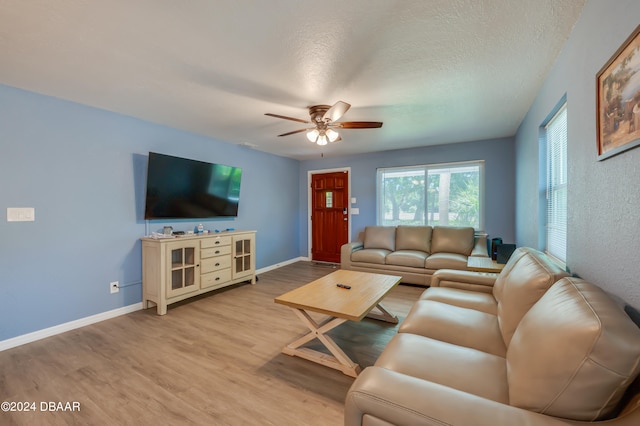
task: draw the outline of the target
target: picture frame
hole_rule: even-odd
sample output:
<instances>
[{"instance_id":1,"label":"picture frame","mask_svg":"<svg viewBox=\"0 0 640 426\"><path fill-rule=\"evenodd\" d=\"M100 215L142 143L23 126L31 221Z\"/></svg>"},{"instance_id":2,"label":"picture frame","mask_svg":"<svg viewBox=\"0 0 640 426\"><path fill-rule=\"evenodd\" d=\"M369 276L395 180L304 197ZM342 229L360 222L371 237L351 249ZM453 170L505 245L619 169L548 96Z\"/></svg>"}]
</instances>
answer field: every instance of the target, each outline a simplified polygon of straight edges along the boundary
<instances>
[{"instance_id":1,"label":"picture frame","mask_svg":"<svg viewBox=\"0 0 640 426\"><path fill-rule=\"evenodd\" d=\"M597 115L596 119L597 135L597 146L598 162L640 145L640 24L596 75L597 91Z\"/></svg>"}]
</instances>

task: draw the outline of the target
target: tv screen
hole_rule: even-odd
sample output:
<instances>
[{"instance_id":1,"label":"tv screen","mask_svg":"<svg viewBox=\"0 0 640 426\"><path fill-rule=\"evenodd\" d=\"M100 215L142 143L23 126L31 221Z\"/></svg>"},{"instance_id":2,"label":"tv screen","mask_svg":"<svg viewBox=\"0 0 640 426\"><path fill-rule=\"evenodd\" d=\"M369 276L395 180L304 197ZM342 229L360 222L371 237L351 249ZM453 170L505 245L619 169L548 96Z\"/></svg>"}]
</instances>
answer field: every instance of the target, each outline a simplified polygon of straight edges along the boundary
<instances>
[{"instance_id":1,"label":"tv screen","mask_svg":"<svg viewBox=\"0 0 640 426\"><path fill-rule=\"evenodd\" d=\"M216 217L236 217L238 213L238 208L242 168L199 161L150 152L148 161L145 212L145 219L209 218Z\"/></svg>"}]
</instances>

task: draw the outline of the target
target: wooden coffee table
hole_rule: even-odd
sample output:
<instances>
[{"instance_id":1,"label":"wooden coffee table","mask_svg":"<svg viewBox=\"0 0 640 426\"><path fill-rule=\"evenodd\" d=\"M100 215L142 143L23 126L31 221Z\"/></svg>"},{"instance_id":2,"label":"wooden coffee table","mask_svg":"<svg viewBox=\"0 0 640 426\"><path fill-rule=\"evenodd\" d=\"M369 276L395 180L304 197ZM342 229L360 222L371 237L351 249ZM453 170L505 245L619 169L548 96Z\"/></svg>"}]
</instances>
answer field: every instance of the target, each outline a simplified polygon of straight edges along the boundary
<instances>
[{"instance_id":1,"label":"wooden coffee table","mask_svg":"<svg viewBox=\"0 0 640 426\"><path fill-rule=\"evenodd\" d=\"M400 281L402 277L343 270L339 270L275 298L275 302L290 307L299 318L309 329L309 333L284 347L282 352L288 355L300 357L341 371L348 376L357 377L361 367L351 360L327 333L334 328L347 321L359 321L367 317L394 323L398 322L398 318L383 307L380 302ZM316 338L328 349L331 355L307 348L300 347ZM310 316L309 312L316 312L328 315L327 319L319 323ZM347 285L350 289L338 287L337 283Z\"/></svg>"}]
</instances>

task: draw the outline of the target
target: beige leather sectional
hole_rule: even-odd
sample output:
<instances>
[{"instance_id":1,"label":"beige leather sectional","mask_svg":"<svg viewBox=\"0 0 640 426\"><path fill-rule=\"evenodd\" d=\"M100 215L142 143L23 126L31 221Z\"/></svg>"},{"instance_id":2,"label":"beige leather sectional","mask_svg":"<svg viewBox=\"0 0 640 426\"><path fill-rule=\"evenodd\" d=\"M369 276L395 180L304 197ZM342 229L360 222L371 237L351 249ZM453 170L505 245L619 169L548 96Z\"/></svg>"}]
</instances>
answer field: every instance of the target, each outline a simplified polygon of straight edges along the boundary
<instances>
[{"instance_id":1,"label":"beige leather sectional","mask_svg":"<svg viewBox=\"0 0 640 426\"><path fill-rule=\"evenodd\" d=\"M473 227L417 226L367 226L358 241L347 243L341 247L341 268L349 270L397 275L401 275L405 283L429 285L434 272L440 269L466 270L468 256L481 256L488 257L486 236L476 236Z\"/></svg>"},{"instance_id":2,"label":"beige leather sectional","mask_svg":"<svg viewBox=\"0 0 640 426\"><path fill-rule=\"evenodd\" d=\"M498 277L474 273L445 270L434 273L431 287L424 292L399 327L399 332L390 342L374 365L365 369L354 382L346 398L345 425L353 425L581 425L591 423L611 425L640 425L640 330L617 303L598 287L578 278L570 277L542 253L528 248L518 248Z\"/></svg>"}]
</instances>

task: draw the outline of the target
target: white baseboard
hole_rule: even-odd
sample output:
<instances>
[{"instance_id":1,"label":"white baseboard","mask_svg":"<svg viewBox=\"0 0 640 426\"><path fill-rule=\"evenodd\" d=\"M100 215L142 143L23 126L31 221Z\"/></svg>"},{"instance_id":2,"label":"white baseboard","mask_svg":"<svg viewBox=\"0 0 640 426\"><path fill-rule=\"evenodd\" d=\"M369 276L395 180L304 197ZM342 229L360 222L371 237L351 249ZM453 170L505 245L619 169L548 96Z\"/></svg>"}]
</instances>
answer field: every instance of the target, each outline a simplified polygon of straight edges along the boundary
<instances>
[{"instance_id":1,"label":"white baseboard","mask_svg":"<svg viewBox=\"0 0 640 426\"><path fill-rule=\"evenodd\" d=\"M285 261L269 266L256 270L256 275L277 269L284 266L295 263L299 261L304 261L308 260L307 258L303 257L300 257L296 258Z\"/></svg>"},{"instance_id":2,"label":"white baseboard","mask_svg":"<svg viewBox=\"0 0 640 426\"><path fill-rule=\"evenodd\" d=\"M31 333L0 341L0 351L2 351L29 343L52 336L76 329L88 325L140 310L142 309L142 302L141 302L101 313L40 330Z\"/></svg>"},{"instance_id":3,"label":"white baseboard","mask_svg":"<svg viewBox=\"0 0 640 426\"><path fill-rule=\"evenodd\" d=\"M140 310L143 308L142 302L141 302L112 310L76 320L40 330L12 338L0 341L0 351L2 351L26 344L92 324ZM310 260L302 256L256 270L256 274L264 273L299 261Z\"/></svg>"}]
</instances>

